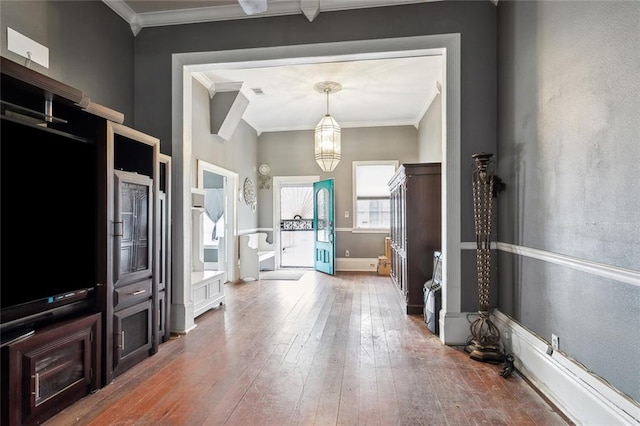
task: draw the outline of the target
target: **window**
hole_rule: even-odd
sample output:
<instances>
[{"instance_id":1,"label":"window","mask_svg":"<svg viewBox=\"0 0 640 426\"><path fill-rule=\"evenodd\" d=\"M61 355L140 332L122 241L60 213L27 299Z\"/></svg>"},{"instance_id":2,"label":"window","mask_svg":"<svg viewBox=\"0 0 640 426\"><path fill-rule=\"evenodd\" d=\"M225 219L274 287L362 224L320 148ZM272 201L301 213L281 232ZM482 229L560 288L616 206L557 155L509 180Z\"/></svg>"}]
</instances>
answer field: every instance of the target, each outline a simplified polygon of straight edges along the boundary
<instances>
[{"instance_id":1,"label":"window","mask_svg":"<svg viewBox=\"0 0 640 426\"><path fill-rule=\"evenodd\" d=\"M353 184L354 204L353 213L354 230L367 231L381 231L388 232L390 225L390 194L388 184L398 166L398 161L353 161Z\"/></svg>"}]
</instances>

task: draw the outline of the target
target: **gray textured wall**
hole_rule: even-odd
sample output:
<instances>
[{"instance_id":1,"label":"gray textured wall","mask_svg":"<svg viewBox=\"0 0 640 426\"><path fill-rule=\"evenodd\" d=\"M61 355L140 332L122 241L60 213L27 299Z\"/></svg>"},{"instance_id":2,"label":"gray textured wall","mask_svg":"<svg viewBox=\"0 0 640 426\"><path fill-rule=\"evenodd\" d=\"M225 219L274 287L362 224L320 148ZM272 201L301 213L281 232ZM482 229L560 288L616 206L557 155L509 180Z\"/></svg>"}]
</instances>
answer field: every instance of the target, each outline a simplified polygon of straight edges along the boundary
<instances>
[{"instance_id":1,"label":"gray textured wall","mask_svg":"<svg viewBox=\"0 0 640 426\"><path fill-rule=\"evenodd\" d=\"M128 24L101 1L2 1L0 5L1 56L25 65L25 59L7 49L7 26L49 48L49 70L33 62L31 68L50 77L83 91L92 101L123 113L125 117L125 125L133 126L134 38Z\"/></svg>"},{"instance_id":2,"label":"gray textured wall","mask_svg":"<svg viewBox=\"0 0 640 426\"><path fill-rule=\"evenodd\" d=\"M199 83L194 80L192 84L193 89L192 140L192 186L195 187L197 182L197 159L201 159L215 165L231 171L237 173L239 177L238 185L241 189L245 179L250 178L257 185L257 136L255 130L241 120L233 135L229 141L224 141L220 137L211 134L210 111L211 102L208 91ZM253 212L245 202L238 202L238 231L257 228L258 222L257 212Z\"/></svg>"},{"instance_id":3,"label":"gray textured wall","mask_svg":"<svg viewBox=\"0 0 640 426\"><path fill-rule=\"evenodd\" d=\"M499 6L499 175L507 182L507 189L499 198L499 240L505 242L640 272L640 78L640 2L581 1L563 2L500 1ZM552 333L560 336L561 350L635 399L640 401L640 357L640 287L523 256L501 253L499 261L500 279L499 308L550 342Z\"/></svg>"},{"instance_id":4,"label":"gray textured wall","mask_svg":"<svg viewBox=\"0 0 640 426\"><path fill-rule=\"evenodd\" d=\"M442 148L442 120L443 116L442 107L442 95L436 95L428 109L425 113L419 124L418 139L418 145L419 157L418 162L442 162L443 157Z\"/></svg>"},{"instance_id":5,"label":"gray textured wall","mask_svg":"<svg viewBox=\"0 0 640 426\"><path fill-rule=\"evenodd\" d=\"M401 162L416 162L418 157L417 130L414 126L398 126L396 127L364 128L342 128L342 154L341 161L333 172L326 173L321 170L315 161L313 147L313 131L302 131L263 133L259 138L258 147L258 162L270 164L272 176L309 176L318 175L322 179L335 178L335 190L336 228L349 228L353 227L352 161L395 160ZM344 257L345 250L349 249L351 258L376 258L384 253L384 238L389 235L382 233L370 234L343 232L336 232L336 257ZM273 227L273 188L259 191L260 214L259 227L269 228ZM345 210L350 212L350 218L343 217Z\"/></svg>"}]
</instances>

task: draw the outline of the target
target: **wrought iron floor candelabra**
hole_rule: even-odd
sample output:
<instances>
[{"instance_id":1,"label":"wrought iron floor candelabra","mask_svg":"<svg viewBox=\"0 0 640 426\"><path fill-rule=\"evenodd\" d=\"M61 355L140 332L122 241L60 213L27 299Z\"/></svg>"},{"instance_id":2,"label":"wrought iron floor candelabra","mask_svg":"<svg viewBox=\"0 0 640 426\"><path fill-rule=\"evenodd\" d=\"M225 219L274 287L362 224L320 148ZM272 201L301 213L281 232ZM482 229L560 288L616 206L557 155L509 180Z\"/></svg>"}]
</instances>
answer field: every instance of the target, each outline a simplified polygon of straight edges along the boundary
<instances>
[{"instance_id":1,"label":"wrought iron floor candelabra","mask_svg":"<svg viewBox=\"0 0 640 426\"><path fill-rule=\"evenodd\" d=\"M489 304L491 277L491 237L493 213L494 181L494 174L492 158L494 154L486 153L477 153L472 156L475 161L475 168L472 175L474 220L476 236L477 254L477 270L479 301L479 317L470 324L471 337L465 349L469 353L471 358L482 362L501 363L504 359L504 354L500 345L500 331L490 319Z\"/></svg>"}]
</instances>

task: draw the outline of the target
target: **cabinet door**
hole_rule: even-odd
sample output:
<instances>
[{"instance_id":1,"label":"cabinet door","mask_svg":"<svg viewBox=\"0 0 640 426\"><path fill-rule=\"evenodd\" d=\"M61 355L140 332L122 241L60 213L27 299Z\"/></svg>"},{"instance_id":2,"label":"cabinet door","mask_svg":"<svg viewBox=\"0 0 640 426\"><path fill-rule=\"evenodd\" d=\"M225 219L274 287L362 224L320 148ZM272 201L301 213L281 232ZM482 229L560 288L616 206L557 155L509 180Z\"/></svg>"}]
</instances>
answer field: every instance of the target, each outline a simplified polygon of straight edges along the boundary
<instances>
[{"instance_id":1,"label":"cabinet door","mask_svg":"<svg viewBox=\"0 0 640 426\"><path fill-rule=\"evenodd\" d=\"M9 409L9 424L32 424L39 423L77 400L99 386L98 377L99 352L100 316L98 314L77 320L69 321L42 331L38 331L29 338L11 345L9 349L9 380L13 387L7 396Z\"/></svg>"},{"instance_id":2,"label":"cabinet door","mask_svg":"<svg viewBox=\"0 0 640 426\"><path fill-rule=\"evenodd\" d=\"M166 291L163 290L158 293L158 311L157 315L158 319L158 337L161 343L168 340L167 325L166 318L166 314L168 310L166 299Z\"/></svg>"},{"instance_id":3,"label":"cabinet door","mask_svg":"<svg viewBox=\"0 0 640 426\"><path fill-rule=\"evenodd\" d=\"M114 286L121 285L150 277L152 272L153 191L153 181L149 177L130 172L114 171L115 182L114 223Z\"/></svg>"},{"instance_id":4,"label":"cabinet door","mask_svg":"<svg viewBox=\"0 0 640 426\"><path fill-rule=\"evenodd\" d=\"M114 346L114 375L120 374L141 360L149 356L153 344L154 334L152 330L152 321L153 309L151 300L146 301L114 313L114 335L115 339Z\"/></svg>"}]
</instances>

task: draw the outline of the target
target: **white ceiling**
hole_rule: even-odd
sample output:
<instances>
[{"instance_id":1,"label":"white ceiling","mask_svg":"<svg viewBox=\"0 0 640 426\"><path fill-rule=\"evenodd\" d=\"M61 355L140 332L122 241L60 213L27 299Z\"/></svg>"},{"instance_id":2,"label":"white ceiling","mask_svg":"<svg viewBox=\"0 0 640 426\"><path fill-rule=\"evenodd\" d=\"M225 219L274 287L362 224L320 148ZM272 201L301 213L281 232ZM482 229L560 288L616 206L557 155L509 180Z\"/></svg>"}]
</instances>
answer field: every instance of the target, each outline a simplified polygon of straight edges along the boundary
<instances>
[{"instance_id":1,"label":"white ceiling","mask_svg":"<svg viewBox=\"0 0 640 426\"><path fill-rule=\"evenodd\" d=\"M314 90L314 84L323 81L336 81L343 86L342 90L329 96L329 112L343 128L357 127L417 125L439 89L443 64L441 55L349 61L310 63L291 65L225 68L214 65L199 68L203 71L194 76L213 93L239 87L250 103L241 117L259 133L265 132L312 129L327 111L327 96ZM195 1L102 0L132 25L135 34L135 26L143 22L149 26L169 25L177 22L186 23L184 16L197 16L200 23L207 15L211 21L231 19L259 18L266 16L302 13L300 9L310 2L319 5L320 11L416 3L426 1L382 0L268 0L268 12L247 16L235 0ZM255 94L253 89L260 89L264 94ZM122 9L126 6L130 11L123 14ZM195 6L200 13L193 14Z\"/></svg>"},{"instance_id":2,"label":"white ceiling","mask_svg":"<svg viewBox=\"0 0 640 426\"><path fill-rule=\"evenodd\" d=\"M380 59L237 69L213 69L203 73L206 78L200 80L213 93L217 90L224 91L226 86L239 87L250 101L242 118L260 133L265 132L313 129L327 110L327 95L314 90L314 84L324 81L334 81L342 84L342 91L328 95L329 112L343 128L356 127L407 125L417 126L437 91L436 81L440 79L442 60L441 55L390 59ZM259 89L264 94L255 94L253 89Z\"/></svg>"}]
</instances>

